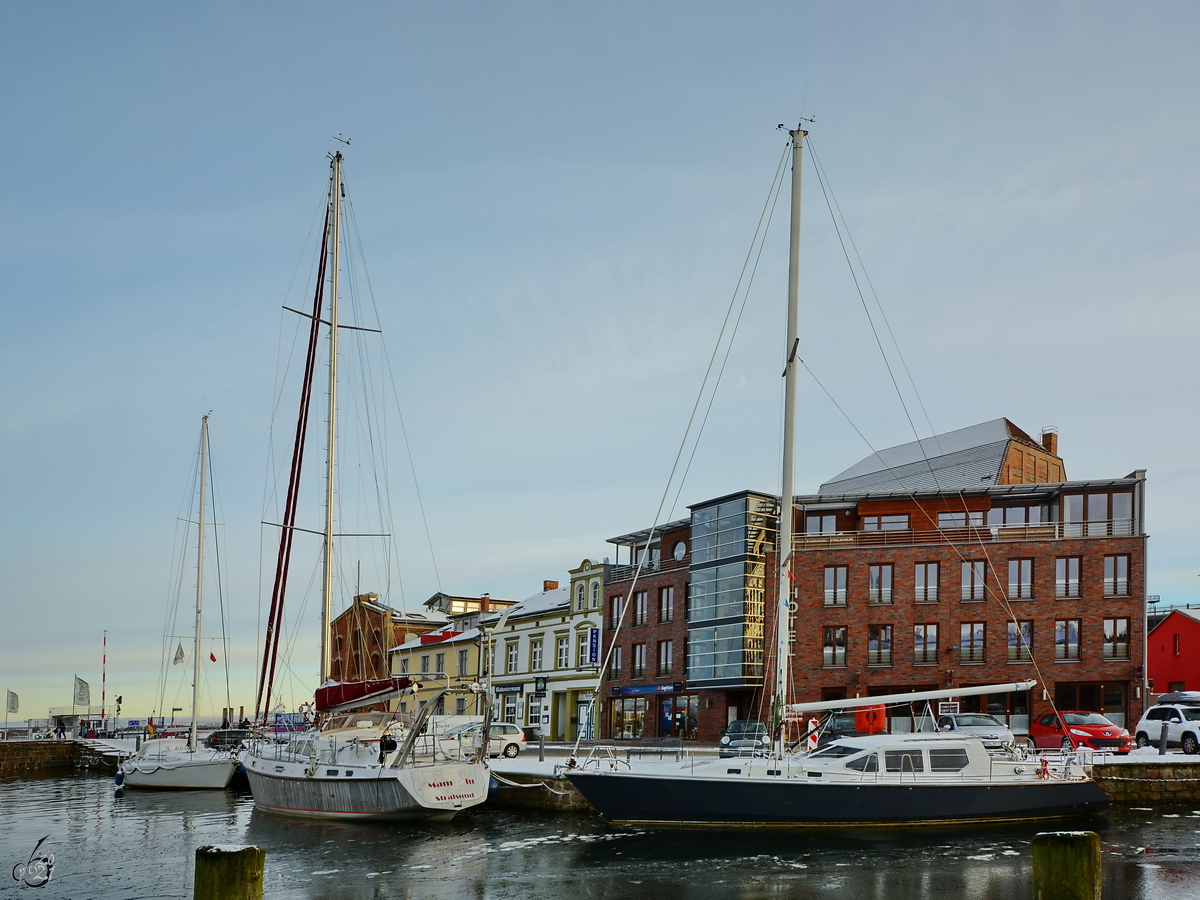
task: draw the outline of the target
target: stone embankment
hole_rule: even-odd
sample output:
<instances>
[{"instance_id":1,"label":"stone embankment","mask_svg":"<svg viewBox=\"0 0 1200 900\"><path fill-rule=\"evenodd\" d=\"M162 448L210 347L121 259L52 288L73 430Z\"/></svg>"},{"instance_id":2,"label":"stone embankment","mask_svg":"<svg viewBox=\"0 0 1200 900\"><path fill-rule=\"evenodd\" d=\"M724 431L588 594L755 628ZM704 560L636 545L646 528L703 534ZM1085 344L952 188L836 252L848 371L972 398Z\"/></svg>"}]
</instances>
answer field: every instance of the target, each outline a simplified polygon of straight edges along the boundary
<instances>
[{"instance_id":1,"label":"stone embankment","mask_svg":"<svg viewBox=\"0 0 1200 900\"><path fill-rule=\"evenodd\" d=\"M1155 758L1098 763L1093 766L1093 776L1116 806L1145 806L1200 803L1200 759L1171 754Z\"/></svg>"},{"instance_id":2,"label":"stone embankment","mask_svg":"<svg viewBox=\"0 0 1200 900\"><path fill-rule=\"evenodd\" d=\"M45 740L30 740L0 741L0 777L10 777L28 775L64 769L86 769L101 774L112 774L116 772L120 757L113 749L98 742L68 739L64 740L49 739Z\"/></svg>"}]
</instances>

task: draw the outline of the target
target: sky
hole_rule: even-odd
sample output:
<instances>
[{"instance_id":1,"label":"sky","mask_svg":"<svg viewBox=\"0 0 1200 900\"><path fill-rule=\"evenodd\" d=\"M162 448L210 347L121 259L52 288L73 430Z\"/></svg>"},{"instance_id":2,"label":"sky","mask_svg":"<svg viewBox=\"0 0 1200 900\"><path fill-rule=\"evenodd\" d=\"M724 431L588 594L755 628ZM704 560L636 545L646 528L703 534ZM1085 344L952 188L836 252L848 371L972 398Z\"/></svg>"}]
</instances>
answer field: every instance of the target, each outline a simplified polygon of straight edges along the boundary
<instances>
[{"instance_id":1,"label":"sky","mask_svg":"<svg viewBox=\"0 0 1200 900\"><path fill-rule=\"evenodd\" d=\"M173 667L162 699L155 695L163 649L188 619L195 574L177 519L188 517L201 415L210 413L222 577L207 563L205 634L229 638L203 676L202 715L230 701L253 708L255 666L273 565L278 467L296 411L294 339L308 275L335 135L347 136L345 178L370 283L360 296L383 335L394 393L386 454L396 562L387 578L368 565L365 584L394 606L416 608L436 591L526 598L586 559L613 555L607 539L653 523L787 137L775 128L805 118L825 187L806 169L801 261L801 356L823 386L801 379L796 489L806 493L877 448L1005 416L1032 435L1056 426L1069 479L1110 478L1147 470L1148 589L1166 604L1200 603L1195 546L1200 418L1193 414L1200 140L1200 9L1188 2L619 3L340 3L137 3L0 4L0 102L10 159L0 204L0 378L0 687L19 694L22 720L71 703L72 677L88 680L98 706L107 630L106 697L124 696L124 717L187 706L185 666ZM660 515L679 519L691 504L745 488L777 492L786 264L786 192L771 225L699 447ZM311 541L297 541L285 700L302 703L315 685L317 627ZM913 383L901 379L908 419L874 338L830 213L835 201ZM314 507L297 524L320 528Z\"/></svg>"}]
</instances>

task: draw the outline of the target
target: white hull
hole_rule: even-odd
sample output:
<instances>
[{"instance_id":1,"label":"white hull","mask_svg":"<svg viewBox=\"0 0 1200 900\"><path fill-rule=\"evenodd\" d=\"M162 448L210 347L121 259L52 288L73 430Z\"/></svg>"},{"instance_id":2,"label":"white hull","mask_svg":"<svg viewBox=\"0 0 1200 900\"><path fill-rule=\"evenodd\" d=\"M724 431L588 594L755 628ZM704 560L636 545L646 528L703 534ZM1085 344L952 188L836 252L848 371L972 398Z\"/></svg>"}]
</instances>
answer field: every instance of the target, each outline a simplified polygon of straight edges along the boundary
<instances>
[{"instance_id":1,"label":"white hull","mask_svg":"<svg viewBox=\"0 0 1200 900\"><path fill-rule=\"evenodd\" d=\"M206 750L190 751L185 748L156 748L149 741L137 755L121 764L122 785L135 788L160 789L225 789L231 781L238 765L238 759L231 754Z\"/></svg>"},{"instance_id":2,"label":"white hull","mask_svg":"<svg viewBox=\"0 0 1200 900\"><path fill-rule=\"evenodd\" d=\"M483 763L447 762L411 765L396 769L388 765L331 763L314 767L309 760L281 753L279 758L252 754L245 758L246 771L257 808L274 813L317 818L386 821L417 820L449 820L460 811L480 804L487 798L490 776Z\"/></svg>"}]
</instances>

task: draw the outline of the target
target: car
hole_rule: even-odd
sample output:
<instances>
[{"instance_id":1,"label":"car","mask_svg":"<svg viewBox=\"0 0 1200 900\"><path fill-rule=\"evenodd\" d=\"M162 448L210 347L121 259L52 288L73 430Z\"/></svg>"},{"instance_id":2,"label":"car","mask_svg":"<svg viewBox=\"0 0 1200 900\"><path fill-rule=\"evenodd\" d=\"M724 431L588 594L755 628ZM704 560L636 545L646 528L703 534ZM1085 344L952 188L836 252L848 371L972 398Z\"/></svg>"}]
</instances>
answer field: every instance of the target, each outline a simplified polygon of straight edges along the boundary
<instances>
[{"instance_id":1,"label":"car","mask_svg":"<svg viewBox=\"0 0 1200 900\"><path fill-rule=\"evenodd\" d=\"M769 750L771 745L770 735L766 726L761 720L735 720L728 725L720 740L718 748L718 757L725 758L739 756L750 756Z\"/></svg>"},{"instance_id":2,"label":"car","mask_svg":"<svg viewBox=\"0 0 1200 900\"><path fill-rule=\"evenodd\" d=\"M987 749L992 750L1014 745L1015 737L1012 731L995 717L984 713L956 713L940 715L937 719L937 732L959 734L963 736L979 738Z\"/></svg>"},{"instance_id":3,"label":"car","mask_svg":"<svg viewBox=\"0 0 1200 900\"><path fill-rule=\"evenodd\" d=\"M1162 704L1160 697L1160 704L1147 709L1136 725L1134 730L1137 747L1159 746L1164 722L1167 727L1167 747L1179 746L1185 754L1193 755L1200 752L1200 703L1191 703L1179 702Z\"/></svg>"},{"instance_id":4,"label":"car","mask_svg":"<svg viewBox=\"0 0 1200 900\"><path fill-rule=\"evenodd\" d=\"M492 756L517 757L527 743L524 731L515 724L505 723L492 723L489 729L488 754ZM452 728L439 738L441 750L448 755L460 755L462 751L468 751L478 745L483 723L469 723Z\"/></svg>"},{"instance_id":5,"label":"car","mask_svg":"<svg viewBox=\"0 0 1200 900\"><path fill-rule=\"evenodd\" d=\"M203 741L203 746L209 749L222 750L235 750L241 747L243 742L251 737L251 732L246 729L219 729L209 734Z\"/></svg>"},{"instance_id":6,"label":"car","mask_svg":"<svg viewBox=\"0 0 1200 900\"><path fill-rule=\"evenodd\" d=\"M852 713L834 713L826 718L822 723L818 735L818 748L822 748L834 740L845 737L856 737L866 735L868 732L859 729L856 716Z\"/></svg>"},{"instance_id":7,"label":"car","mask_svg":"<svg viewBox=\"0 0 1200 900\"><path fill-rule=\"evenodd\" d=\"M1036 748L1069 750L1079 747L1110 751L1122 754L1127 753L1135 747L1134 742L1128 731L1095 711L1065 710L1057 714L1052 713L1043 715L1030 725L1029 735Z\"/></svg>"}]
</instances>

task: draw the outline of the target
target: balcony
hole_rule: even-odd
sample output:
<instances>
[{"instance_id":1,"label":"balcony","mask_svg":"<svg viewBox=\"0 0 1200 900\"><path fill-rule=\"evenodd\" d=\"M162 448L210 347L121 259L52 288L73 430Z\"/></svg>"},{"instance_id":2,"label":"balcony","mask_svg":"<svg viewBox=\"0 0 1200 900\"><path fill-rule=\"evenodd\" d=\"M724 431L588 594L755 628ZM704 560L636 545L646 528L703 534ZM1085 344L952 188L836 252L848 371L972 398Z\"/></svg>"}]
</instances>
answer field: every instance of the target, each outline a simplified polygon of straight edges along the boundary
<instances>
[{"instance_id":1,"label":"balcony","mask_svg":"<svg viewBox=\"0 0 1200 900\"><path fill-rule=\"evenodd\" d=\"M1058 522L1011 526L986 526L920 530L891 530L796 534L793 543L794 548L801 551L812 550L870 547L992 543L1020 541L1099 538L1136 535L1130 519L1118 519L1106 522L1064 523Z\"/></svg>"},{"instance_id":2,"label":"balcony","mask_svg":"<svg viewBox=\"0 0 1200 900\"><path fill-rule=\"evenodd\" d=\"M680 561L670 558L656 562L647 562L642 565L640 578L659 573L683 569L688 570L690 563L690 554ZM629 581L633 579L638 567L634 565L613 565L610 570L610 575L605 583L610 585L620 582Z\"/></svg>"}]
</instances>

